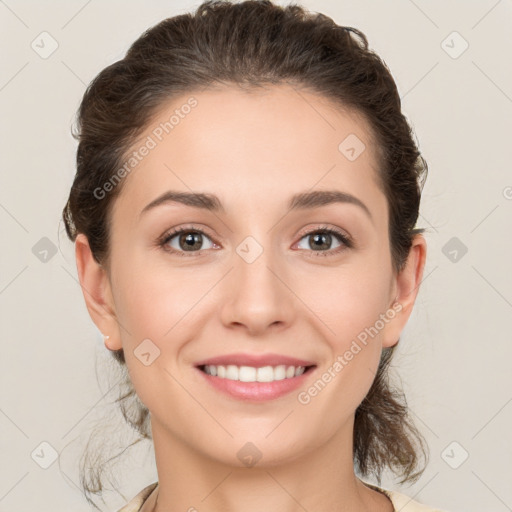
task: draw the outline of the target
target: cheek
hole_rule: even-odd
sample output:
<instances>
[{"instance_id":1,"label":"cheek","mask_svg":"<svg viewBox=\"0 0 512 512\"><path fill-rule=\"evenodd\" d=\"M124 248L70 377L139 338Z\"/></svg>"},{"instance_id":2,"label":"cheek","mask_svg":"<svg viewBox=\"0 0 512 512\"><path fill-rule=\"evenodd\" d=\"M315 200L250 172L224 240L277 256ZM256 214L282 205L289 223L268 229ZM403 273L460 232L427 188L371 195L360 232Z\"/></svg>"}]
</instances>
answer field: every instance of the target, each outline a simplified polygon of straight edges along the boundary
<instances>
[{"instance_id":1,"label":"cheek","mask_svg":"<svg viewBox=\"0 0 512 512\"><path fill-rule=\"evenodd\" d=\"M207 290L207 283L194 280L190 274L176 269L170 271L169 266L163 266L157 262L150 263L151 259L146 254L139 257L127 258L118 265L117 270L118 279L115 286L116 294L116 311L120 321L130 334L123 331L122 335L133 339L129 343L136 343L145 338L151 339L158 345L164 345L163 341L173 335L172 331L179 322L184 319L199 299Z\"/></svg>"},{"instance_id":2,"label":"cheek","mask_svg":"<svg viewBox=\"0 0 512 512\"><path fill-rule=\"evenodd\" d=\"M305 301L319 320L317 324L323 333L328 346L330 358L326 363L328 373L322 379L336 396L343 397L338 404L340 408L339 413L357 407L368 391L374 379L378 366L382 347L381 340L383 323L380 319L382 314L386 312L389 300L389 274L382 271L382 267L365 261L354 265L346 266L322 275L318 274L309 280L302 280L300 289ZM333 396L328 392L324 396L328 402Z\"/></svg>"},{"instance_id":3,"label":"cheek","mask_svg":"<svg viewBox=\"0 0 512 512\"><path fill-rule=\"evenodd\" d=\"M322 273L317 272L309 277L303 276L296 286L297 293L323 324L323 330L333 346L338 350L344 350L352 339L356 338L360 333L374 326L380 314L385 312L389 299L388 275L381 272L379 268L363 264L345 266Z\"/></svg>"},{"instance_id":4,"label":"cheek","mask_svg":"<svg viewBox=\"0 0 512 512\"><path fill-rule=\"evenodd\" d=\"M367 394L375 378L382 349L379 318L381 314L385 313L388 299L387 279L365 266L356 271L355 266L338 273L334 278L332 274L309 288L310 292L305 302L314 305L312 309L322 321L316 324L320 326L327 344L329 356L322 371L309 389L303 389L298 401L311 417L323 419L312 423L312 428L326 429L330 432L336 431L356 409ZM330 293L322 293L319 285L329 286Z\"/></svg>"}]
</instances>

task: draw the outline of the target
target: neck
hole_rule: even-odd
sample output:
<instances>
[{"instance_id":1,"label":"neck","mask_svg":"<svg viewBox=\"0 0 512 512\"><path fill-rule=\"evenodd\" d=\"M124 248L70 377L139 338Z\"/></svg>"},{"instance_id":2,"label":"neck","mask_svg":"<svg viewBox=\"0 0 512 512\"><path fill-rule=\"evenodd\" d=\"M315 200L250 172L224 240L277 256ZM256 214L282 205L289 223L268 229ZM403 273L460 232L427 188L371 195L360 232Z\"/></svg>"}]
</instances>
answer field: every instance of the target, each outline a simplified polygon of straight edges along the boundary
<instances>
[{"instance_id":1,"label":"neck","mask_svg":"<svg viewBox=\"0 0 512 512\"><path fill-rule=\"evenodd\" d=\"M259 512L263 510L289 512L360 512L367 511L392 512L393 508L389 499L384 495L366 486L354 475L352 449L352 432L353 422L338 432L326 443L298 457L289 456L284 463L281 457L278 462L263 458L253 467L242 467L214 459L196 451L193 447L183 442L152 418L152 429L159 483L155 496L144 510L155 512L166 512L207 510L213 512Z\"/></svg>"}]
</instances>

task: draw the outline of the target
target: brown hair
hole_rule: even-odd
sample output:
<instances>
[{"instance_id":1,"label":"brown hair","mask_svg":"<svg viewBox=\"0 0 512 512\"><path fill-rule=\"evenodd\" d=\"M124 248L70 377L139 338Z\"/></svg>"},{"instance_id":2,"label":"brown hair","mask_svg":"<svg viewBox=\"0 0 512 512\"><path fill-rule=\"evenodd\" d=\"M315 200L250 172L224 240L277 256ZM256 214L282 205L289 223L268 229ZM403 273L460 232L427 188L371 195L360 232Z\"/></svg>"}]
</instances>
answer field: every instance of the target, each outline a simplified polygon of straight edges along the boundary
<instances>
[{"instance_id":1,"label":"brown hair","mask_svg":"<svg viewBox=\"0 0 512 512\"><path fill-rule=\"evenodd\" d=\"M122 189L122 182L99 201L94 194L121 166L126 153L164 102L179 94L220 85L237 86L249 88L264 85L289 83L320 94L343 108L350 108L362 115L371 128L379 160L378 180L389 205L389 237L394 272L402 271L415 235L426 230L414 228L418 217L421 193L428 168L414 140L413 132L401 110L400 98L394 81L386 65L369 47L365 35L355 28L340 26L323 14L309 12L299 5L278 6L267 0L249 0L238 3L210 0L200 5L195 12L166 19L149 29L132 44L124 58L101 71L87 88L78 111L78 131L72 135L79 141L77 152L77 171L63 215L67 234L73 242L79 232L86 235L96 262L108 266L111 211L115 199ZM353 450L355 467L363 476L374 474L380 485L382 470L389 468L405 482L417 480L424 470L420 465L419 451L428 460L426 443L410 418L404 395L389 382L388 369L395 346L383 350L377 374L371 388L355 413ZM127 374L123 350L112 353L124 371L127 391L118 398L125 420L144 438L151 438L147 410L137 398ZM82 484L86 492L101 493L102 487L99 466L91 469L88 482L82 467ZM135 411L128 415L126 402L135 401Z\"/></svg>"}]
</instances>

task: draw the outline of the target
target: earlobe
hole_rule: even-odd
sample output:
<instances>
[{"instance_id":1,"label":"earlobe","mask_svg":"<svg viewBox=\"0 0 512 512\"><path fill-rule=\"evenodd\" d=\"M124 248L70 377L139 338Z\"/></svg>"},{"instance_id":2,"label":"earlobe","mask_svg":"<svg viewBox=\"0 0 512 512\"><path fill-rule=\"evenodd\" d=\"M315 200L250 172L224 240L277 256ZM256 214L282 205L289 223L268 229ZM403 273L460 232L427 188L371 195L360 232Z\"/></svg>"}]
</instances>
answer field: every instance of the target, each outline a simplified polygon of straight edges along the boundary
<instances>
[{"instance_id":1,"label":"earlobe","mask_svg":"<svg viewBox=\"0 0 512 512\"><path fill-rule=\"evenodd\" d=\"M103 335L106 347L110 350L117 350L121 348L120 335L108 275L106 271L94 258L87 237L81 233L77 235L75 242L75 254L80 285L82 290L88 311L93 321Z\"/></svg>"},{"instance_id":2,"label":"earlobe","mask_svg":"<svg viewBox=\"0 0 512 512\"><path fill-rule=\"evenodd\" d=\"M396 277L396 295L397 297L393 303L392 308L395 312L393 320L386 326L387 328L383 338L383 347L390 347L397 344L401 334L412 312L422 279L426 258L426 252L427 248L425 239L420 233L414 237L405 266L402 270Z\"/></svg>"},{"instance_id":3,"label":"earlobe","mask_svg":"<svg viewBox=\"0 0 512 512\"><path fill-rule=\"evenodd\" d=\"M103 339L105 347L110 350L116 350L111 346L112 342L110 340L110 336L108 335L104 335L103 333Z\"/></svg>"}]
</instances>

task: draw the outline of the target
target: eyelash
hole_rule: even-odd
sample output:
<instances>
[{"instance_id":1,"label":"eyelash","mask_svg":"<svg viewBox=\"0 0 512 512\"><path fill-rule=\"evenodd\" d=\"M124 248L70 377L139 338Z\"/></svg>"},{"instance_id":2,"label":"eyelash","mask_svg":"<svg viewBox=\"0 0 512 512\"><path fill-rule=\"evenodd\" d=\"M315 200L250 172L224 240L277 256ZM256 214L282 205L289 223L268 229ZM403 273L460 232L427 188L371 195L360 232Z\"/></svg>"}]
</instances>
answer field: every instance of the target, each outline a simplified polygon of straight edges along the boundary
<instances>
[{"instance_id":1,"label":"eyelash","mask_svg":"<svg viewBox=\"0 0 512 512\"><path fill-rule=\"evenodd\" d=\"M354 246L352 239L338 229L325 226L322 226L302 234L299 240L310 235L321 233L333 235L346 247L341 246L333 250L309 251L315 253L315 257L325 257L337 255L339 253L344 250L353 248ZM171 253L186 257L200 255L207 250L191 251L178 251L168 246L169 241L174 238L174 237L183 233L197 233L205 236L211 239L209 235L200 229L186 226L172 230L164 234L158 241L158 245L164 250Z\"/></svg>"}]
</instances>

